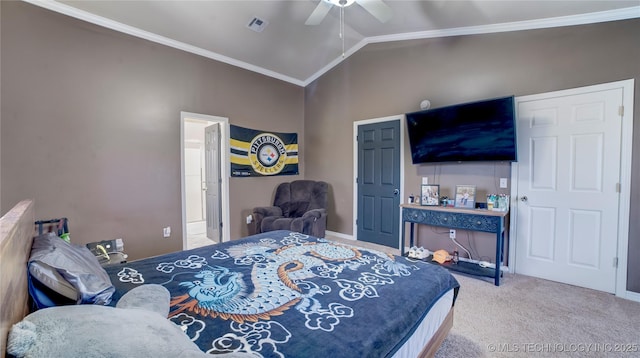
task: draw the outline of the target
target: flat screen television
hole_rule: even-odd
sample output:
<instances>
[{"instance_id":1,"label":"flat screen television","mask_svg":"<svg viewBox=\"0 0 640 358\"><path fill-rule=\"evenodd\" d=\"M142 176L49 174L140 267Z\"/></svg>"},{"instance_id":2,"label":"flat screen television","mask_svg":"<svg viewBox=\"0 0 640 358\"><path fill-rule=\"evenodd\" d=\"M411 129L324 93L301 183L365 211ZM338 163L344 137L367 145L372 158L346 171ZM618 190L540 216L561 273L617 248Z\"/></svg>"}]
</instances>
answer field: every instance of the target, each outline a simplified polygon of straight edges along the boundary
<instances>
[{"instance_id":1,"label":"flat screen television","mask_svg":"<svg viewBox=\"0 0 640 358\"><path fill-rule=\"evenodd\" d=\"M407 125L413 164L440 162L517 161L517 149L515 119L514 96L505 97L455 105L409 113L406 114Z\"/></svg>"}]
</instances>

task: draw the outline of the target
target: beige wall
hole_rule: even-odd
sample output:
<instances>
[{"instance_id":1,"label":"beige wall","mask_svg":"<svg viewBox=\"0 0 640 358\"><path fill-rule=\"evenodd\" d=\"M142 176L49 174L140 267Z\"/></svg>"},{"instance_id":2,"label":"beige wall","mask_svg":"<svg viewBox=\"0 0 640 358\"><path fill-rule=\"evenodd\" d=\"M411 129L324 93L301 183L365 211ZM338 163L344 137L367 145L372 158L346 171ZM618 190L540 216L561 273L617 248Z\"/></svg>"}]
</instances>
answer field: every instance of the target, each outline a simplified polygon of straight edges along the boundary
<instances>
[{"instance_id":1,"label":"beige wall","mask_svg":"<svg viewBox=\"0 0 640 358\"><path fill-rule=\"evenodd\" d=\"M1 14L2 130L2 196L1 207L4 212L26 197L35 198L36 218L45 219L65 216L69 217L72 242L81 243L123 237L127 251L133 259L179 250L182 246L180 174L180 111L184 111L228 117L231 124L259 129L300 133L301 151L304 157L303 122L303 88L194 55L105 29L24 3L3 1ZM230 183L231 237L237 238L247 234L243 216L252 207L270 202L276 184L293 178L284 176L276 178L231 178ZM171 225L173 234L169 239L162 238L162 229Z\"/></svg>"},{"instance_id":2,"label":"beige wall","mask_svg":"<svg viewBox=\"0 0 640 358\"><path fill-rule=\"evenodd\" d=\"M376 44L367 46L306 88L305 101L305 136L310 149L305 160L307 178L322 178L332 184L334 205L328 219L328 230L352 234L353 206L353 121L389 116L419 110L420 100L429 99L434 107L507 95L527 95L627 79L636 77L635 118L640 118L640 20L632 20L572 27ZM405 187L407 194L418 190L421 176L429 176L432 183L440 183L450 194L456 184L476 184L479 192L497 191L499 177L511 177L508 165L449 164L443 165L413 165L406 147ZM634 139L633 171L629 247L628 289L640 293L640 223L636 219L640 213L640 186L640 125L636 124ZM453 249L446 230L421 227L420 244L430 248ZM483 256L493 257L494 240L481 234L470 234L470 244ZM467 243L466 233L458 233L459 242Z\"/></svg>"}]
</instances>

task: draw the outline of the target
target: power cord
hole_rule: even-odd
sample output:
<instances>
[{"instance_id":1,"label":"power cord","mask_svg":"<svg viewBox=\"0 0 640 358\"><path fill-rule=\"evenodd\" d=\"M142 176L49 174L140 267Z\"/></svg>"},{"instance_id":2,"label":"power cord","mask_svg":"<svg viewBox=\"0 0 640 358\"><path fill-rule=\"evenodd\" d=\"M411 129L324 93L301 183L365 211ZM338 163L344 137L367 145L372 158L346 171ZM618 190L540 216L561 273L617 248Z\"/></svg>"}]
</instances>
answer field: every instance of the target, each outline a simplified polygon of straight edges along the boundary
<instances>
[{"instance_id":1,"label":"power cord","mask_svg":"<svg viewBox=\"0 0 640 358\"><path fill-rule=\"evenodd\" d=\"M99 249L107 260L110 260L110 257L103 245L99 244L97 246L96 244L96 249Z\"/></svg>"},{"instance_id":2,"label":"power cord","mask_svg":"<svg viewBox=\"0 0 640 358\"><path fill-rule=\"evenodd\" d=\"M475 252L476 256L480 256L479 252L478 252L477 248L474 248L474 244L473 246L470 239L470 233L468 232L466 233L468 245L470 250L474 252Z\"/></svg>"},{"instance_id":3,"label":"power cord","mask_svg":"<svg viewBox=\"0 0 640 358\"><path fill-rule=\"evenodd\" d=\"M469 259L473 259L471 254L469 250L468 250L463 246L457 242L454 238L451 238L451 239L455 244L461 248L469 255Z\"/></svg>"}]
</instances>

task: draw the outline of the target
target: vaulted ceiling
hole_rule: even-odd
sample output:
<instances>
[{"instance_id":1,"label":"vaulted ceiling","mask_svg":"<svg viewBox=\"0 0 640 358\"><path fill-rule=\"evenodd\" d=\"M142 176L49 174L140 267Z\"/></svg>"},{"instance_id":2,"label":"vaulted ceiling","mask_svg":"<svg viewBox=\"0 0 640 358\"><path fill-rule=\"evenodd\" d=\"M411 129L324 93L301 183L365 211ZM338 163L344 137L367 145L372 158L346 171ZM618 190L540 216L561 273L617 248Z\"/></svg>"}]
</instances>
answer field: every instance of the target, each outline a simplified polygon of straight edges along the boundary
<instances>
[{"instance_id":1,"label":"vaulted ceiling","mask_svg":"<svg viewBox=\"0 0 640 358\"><path fill-rule=\"evenodd\" d=\"M55 1L25 0L36 5L119 31L228 63L302 86L305 86L361 48L370 43L390 41L540 28L619 20L640 17L640 0L556 0L552 1L506 0L437 0L415 1L383 0L390 17L384 24L368 11L366 2L380 2L380 0L359 0L344 8L342 23L340 6L318 3L331 0L195 1L148 0L142 1ZM305 25L306 21L317 7L329 9L326 15L318 25ZM249 26L251 22L265 26L252 30ZM340 36L341 22L344 26L344 43Z\"/></svg>"}]
</instances>

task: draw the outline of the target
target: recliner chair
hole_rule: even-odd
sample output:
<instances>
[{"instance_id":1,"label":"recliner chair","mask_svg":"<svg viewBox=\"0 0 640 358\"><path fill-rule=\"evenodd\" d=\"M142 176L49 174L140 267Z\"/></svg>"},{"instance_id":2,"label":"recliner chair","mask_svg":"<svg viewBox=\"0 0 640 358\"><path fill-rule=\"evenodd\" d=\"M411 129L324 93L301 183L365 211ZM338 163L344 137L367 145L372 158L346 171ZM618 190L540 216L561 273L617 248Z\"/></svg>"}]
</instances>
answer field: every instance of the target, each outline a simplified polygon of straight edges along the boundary
<instances>
[{"instance_id":1,"label":"recliner chair","mask_svg":"<svg viewBox=\"0 0 640 358\"><path fill-rule=\"evenodd\" d=\"M273 206L265 207L256 207L253 211L253 217L257 233L279 230L290 230L318 237L325 237L326 221L327 196L328 184L322 181L303 180L291 181L293 182L282 183L277 187Z\"/></svg>"}]
</instances>

